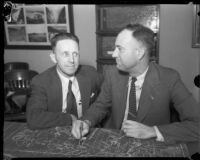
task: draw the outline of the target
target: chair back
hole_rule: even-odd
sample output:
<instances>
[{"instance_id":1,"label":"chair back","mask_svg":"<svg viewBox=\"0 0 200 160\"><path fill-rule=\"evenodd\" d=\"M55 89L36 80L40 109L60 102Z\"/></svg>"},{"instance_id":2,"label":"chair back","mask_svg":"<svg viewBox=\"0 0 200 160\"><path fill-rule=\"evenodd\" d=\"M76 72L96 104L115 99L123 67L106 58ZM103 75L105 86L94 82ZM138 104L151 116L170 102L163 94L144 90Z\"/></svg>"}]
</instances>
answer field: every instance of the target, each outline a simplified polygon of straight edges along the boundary
<instances>
[{"instance_id":1,"label":"chair back","mask_svg":"<svg viewBox=\"0 0 200 160\"><path fill-rule=\"evenodd\" d=\"M9 62L5 64L4 65L4 72L5 72L13 70L29 70L29 64L25 62Z\"/></svg>"},{"instance_id":2,"label":"chair back","mask_svg":"<svg viewBox=\"0 0 200 160\"><path fill-rule=\"evenodd\" d=\"M11 91L26 90L30 88L30 82L33 77L38 74L36 71L28 70L11 70L11 71L4 73L4 81L7 82L8 86L7 85L8 89L9 90Z\"/></svg>"}]
</instances>

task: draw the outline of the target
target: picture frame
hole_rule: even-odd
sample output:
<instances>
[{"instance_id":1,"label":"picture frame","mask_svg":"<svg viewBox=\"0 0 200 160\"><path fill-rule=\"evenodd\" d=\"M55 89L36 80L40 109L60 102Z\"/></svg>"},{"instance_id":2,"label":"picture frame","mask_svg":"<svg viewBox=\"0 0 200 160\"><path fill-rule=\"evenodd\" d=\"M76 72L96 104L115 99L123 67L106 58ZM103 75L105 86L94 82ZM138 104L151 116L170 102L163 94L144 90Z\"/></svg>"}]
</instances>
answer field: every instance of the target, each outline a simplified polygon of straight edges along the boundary
<instances>
[{"instance_id":1,"label":"picture frame","mask_svg":"<svg viewBox=\"0 0 200 160\"><path fill-rule=\"evenodd\" d=\"M194 5L193 14L193 26L192 41L192 47L195 48L200 48L200 4L196 5Z\"/></svg>"},{"instance_id":2,"label":"picture frame","mask_svg":"<svg viewBox=\"0 0 200 160\"><path fill-rule=\"evenodd\" d=\"M57 33L62 32L69 32L74 33L73 9L72 5L60 4L14 4L14 7L11 12L11 16L10 21L4 22L4 41L5 49L51 49L50 42L50 38Z\"/></svg>"}]
</instances>

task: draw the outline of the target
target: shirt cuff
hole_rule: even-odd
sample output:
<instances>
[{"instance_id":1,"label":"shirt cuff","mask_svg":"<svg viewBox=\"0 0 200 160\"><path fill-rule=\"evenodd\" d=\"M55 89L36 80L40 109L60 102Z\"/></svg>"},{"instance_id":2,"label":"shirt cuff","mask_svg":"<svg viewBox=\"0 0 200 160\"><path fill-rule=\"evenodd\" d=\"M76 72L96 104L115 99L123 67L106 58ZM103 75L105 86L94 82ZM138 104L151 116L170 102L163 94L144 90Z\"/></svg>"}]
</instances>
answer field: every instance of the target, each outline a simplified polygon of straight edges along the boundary
<instances>
[{"instance_id":1,"label":"shirt cuff","mask_svg":"<svg viewBox=\"0 0 200 160\"><path fill-rule=\"evenodd\" d=\"M91 122L88 120L84 120L85 123L90 127L91 127Z\"/></svg>"},{"instance_id":2,"label":"shirt cuff","mask_svg":"<svg viewBox=\"0 0 200 160\"><path fill-rule=\"evenodd\" d=\"M164 142L164 138L159 130L157 126L153 126L156 132L156 137L157 135L156 141Z\"/></svg>"}]
</instances>

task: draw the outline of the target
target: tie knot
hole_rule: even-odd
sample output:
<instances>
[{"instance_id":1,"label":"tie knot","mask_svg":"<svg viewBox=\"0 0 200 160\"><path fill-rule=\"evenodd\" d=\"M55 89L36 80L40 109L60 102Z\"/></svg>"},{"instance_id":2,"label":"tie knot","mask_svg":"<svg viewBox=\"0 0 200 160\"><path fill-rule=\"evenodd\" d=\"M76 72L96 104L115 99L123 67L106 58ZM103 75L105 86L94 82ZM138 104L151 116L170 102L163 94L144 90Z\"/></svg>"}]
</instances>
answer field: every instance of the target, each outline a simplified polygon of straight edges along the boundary
<instances>
[{"instance_id":1,"label":"tie knot","mask_svg":"<svg viewBox=\"0 0 200 160\"><path fill-rule=\"evenodd\" d=\"M138 79L136 77L132 77L132 81L133 83Z\"/></svg>"},{"instance_id":2,"label":"tie knot","mask_svg":"<svg viewBox=\"0 0 200 160\"><path fill-rule=\"evenodd\" d=\"M73 81L69 80L68 89L69 90L71 90L72 82Z\"/></svg>"}]
</instances>

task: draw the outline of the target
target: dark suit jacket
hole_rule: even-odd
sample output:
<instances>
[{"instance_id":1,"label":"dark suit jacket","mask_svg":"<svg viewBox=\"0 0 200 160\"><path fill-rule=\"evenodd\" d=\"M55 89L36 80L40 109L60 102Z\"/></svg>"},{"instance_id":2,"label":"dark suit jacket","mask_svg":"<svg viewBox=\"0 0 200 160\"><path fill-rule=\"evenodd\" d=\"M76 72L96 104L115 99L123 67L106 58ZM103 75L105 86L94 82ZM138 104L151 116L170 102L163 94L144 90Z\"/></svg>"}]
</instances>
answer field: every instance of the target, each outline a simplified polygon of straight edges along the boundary
<instances>
[{"instance_id":1,"label":"dark suit jacket","mask_svg":"<svg viewBox=\"0 0 200 160\"><path fill-rule=\"evenodd\" d=\"M187 89L181 80L179 74L175 70L163 67L155 63L150 63L143 85L140 99L139 104L136 121L151 126L157 125L165 140L165 143L174 143L178 141L193 142L198 141L200 136L199 129L199 125L200 119L198 106L191 93ZM83 117L83 119L87 119L91 121L93 126L101 121L107 114L109 117L104 127L112 128L116 129L120 129L123 121L125 110L128 85L128 74L123 74L115 67L114 67L106 71L104 83L102 85L101 93L94 104L90 108ZM170 119L171 115L170 103L173 103L174 109L179 113L179 118L181 122L177 122L171 123Z\"/></svg>"},{"instance_id":2,"label":"dark suit jacket","mask_svg":"<svg viewBox=\"0 0 200 160\"><path fill-rule=\"evenodd\" d=\"M33 78L31 85L31 89L32 89L30 97L27 104L27 120L28 126L32 129L46 128L50 127L67 125L71 125L71 118L70 114L66 113L62 113L62 86L61 81L58 75L56 69L55 65L44 72ZM94 67L88 66L80 66L76 73L76 77L79 84L80 91L81 95L82 104L82 108L83 114L92 102L93 103L97 95L100 90L100 86L104 77L96 71ZM94 96L92 98L92 92Z\"/></svg>"}]
</instances>

